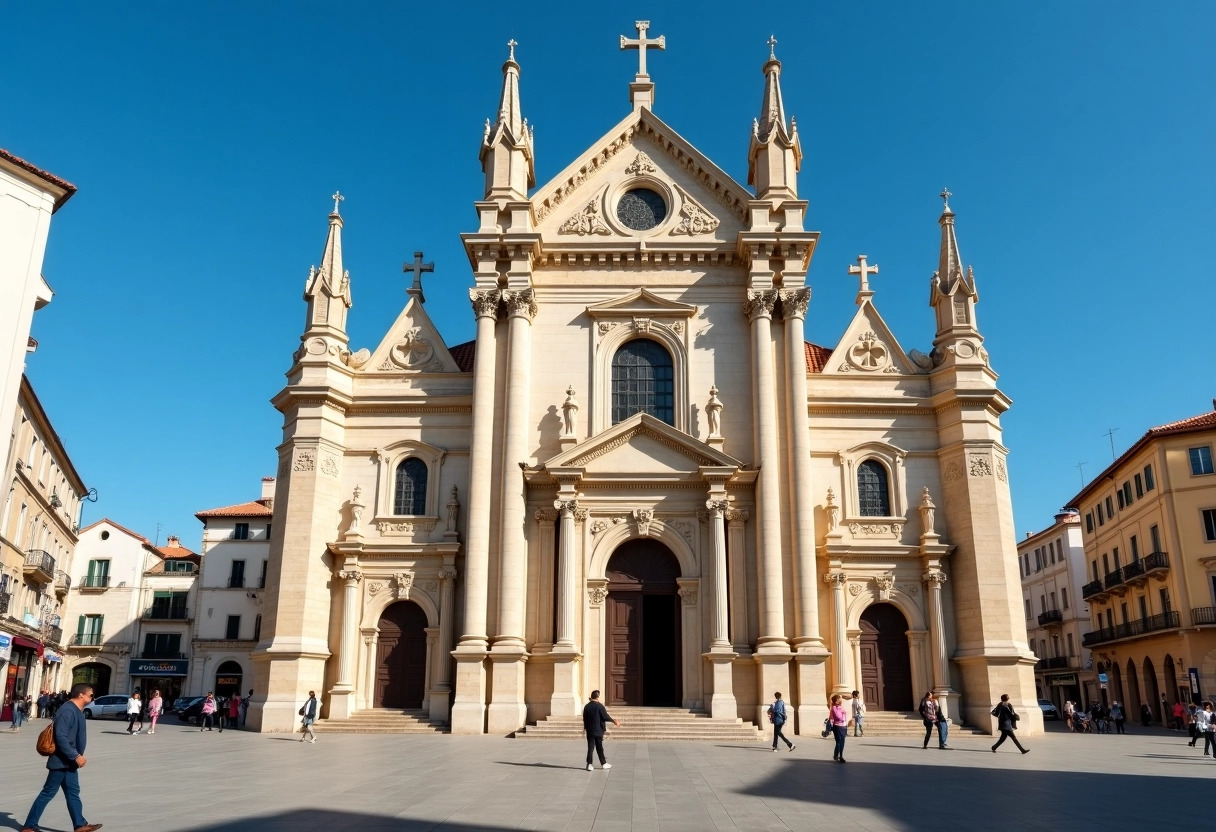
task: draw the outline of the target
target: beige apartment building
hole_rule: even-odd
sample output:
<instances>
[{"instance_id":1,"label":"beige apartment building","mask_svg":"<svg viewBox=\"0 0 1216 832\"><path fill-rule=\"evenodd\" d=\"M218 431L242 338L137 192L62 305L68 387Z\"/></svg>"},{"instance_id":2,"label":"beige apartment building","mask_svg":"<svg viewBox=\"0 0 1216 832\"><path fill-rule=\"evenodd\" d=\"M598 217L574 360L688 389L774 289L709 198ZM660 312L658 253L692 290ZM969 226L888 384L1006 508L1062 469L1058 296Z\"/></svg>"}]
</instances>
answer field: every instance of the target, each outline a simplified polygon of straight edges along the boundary
<instances>
[{"instance_id":1,"label":"beige apartment building","mask_svg":"<svg viewBox=\"0 0 1216 832\"><path fill-rule=\"evenodd\" d=\"M1082 516L1087 584L1080 591L1090 606L1093 627L1082 642L1093 651L1095 669L1108 675L1112 698L1124 704L1130 721L1138 719L1142 703L1150 706L1153 720L1159 723L1172 704L1216 696L1216 468L1212 467L1216 440L1216 411L1152 428L1071 500Z\"/></svg>"},{"instance_id":2,"label":"beige apartment building","mask_svg":"<svg viewBox=\"0 0 1216 832\"><path fill-rule=\"evenodd\" d=\"M63 607L70 585L70 572L82 502L89 494L27 378L22 375L12 424L10 450L3 469L8 486L0 519L0 671L3 675L3 708L0 719L10 719L12 698L32 694L36 699L40 689L64 689L69 681L60 676L65 644L62 625Z\"/></svg>"},{"instance_id":3,"label":"beige apartment building","mask_svg":"<svg viewBox=\"0 0 1216 832\"><path fill-rule=\"evenodd\" d=\"M1023 601L1029 644L1038 658L1035 668L1035 680L1039 698L1052 701L1061 714L1066 700L1086 705L1100 697L1100 683L1093 667L1089 649L1083 645L1083 637L1091 628L1088 605L1083 602L1080 589L1086 582L1086 570L1080 516L1073 510L1064 510L1055 516L1053 524L1036 533L1028 534L1017 546L1022 577Z\"/></svg>"}]
</instances>

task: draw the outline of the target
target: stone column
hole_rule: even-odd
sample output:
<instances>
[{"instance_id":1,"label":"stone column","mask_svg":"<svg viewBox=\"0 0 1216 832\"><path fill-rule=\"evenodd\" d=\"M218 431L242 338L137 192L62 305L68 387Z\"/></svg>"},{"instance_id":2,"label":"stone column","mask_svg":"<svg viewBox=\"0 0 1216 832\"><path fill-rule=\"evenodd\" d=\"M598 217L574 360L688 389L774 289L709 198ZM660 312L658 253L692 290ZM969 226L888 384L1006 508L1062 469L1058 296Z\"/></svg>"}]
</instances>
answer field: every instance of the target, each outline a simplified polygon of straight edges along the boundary
<instances>
[{"instance_id":1,"label":"stone column","mask_svg":"<svg viewBox=\"0 0 1216 832\"><path fill-rule=\"evenodd\" d=\"M849 634L848 639L851 647L850 668L853 678L852 684L854 689L861 690L862 679L861 660L861 650L860 648L861 638L859 633L854 632Z\"/></svg>"},{"instance_id":2,"label":"stone column","mask_svg":"<svg viewBox=\"0 0 1216 832\"><path fill-rule=\"evenodd\" d=\"M942 587L946 581L946 574L940 570L929 570L923 577L927 586L932 677L935 694L947 701L952 693L949 682L949 659L944 628L944 616L942 600Z\"/></svg>"},{"instance_id":3,"label":"stone column","mask_svg":"<svg viewBox=\"0 0 1216 832\"><path fill-rule=\"evenodd\" d=\"M438 650L437 646L439 631L438 627L426 627L424 631L426 638L426 653L423 689L424 693L420 708L429 714L432 696L433 683L435 678L435 663L437 659Z\"/></svg>"},{"instance_id":4,"label":"stone column","mask_svg":"<svg viewBox=\"0 0 1216 832\"><path fill-rule=\"evenodd\" d=\"M847 695L851 692L848 679L851 656L848 646L845 589L847 577L843 571L833 571L825 574L824 579L832 587L834 620L833 647L835 677L831 693Z\"/></svg>"},{"instance_id":5,"label":"stone column","mask_svg":"<svg viewBox=\"0 0 1216 832\"><path fill-rule=\"evenodd\" d=\"M488 643L487 612L488 608L489 546L494 435L497 346L495 328L501 294L499 290L469 290L477 322L470 453L465 571L464 631L454 655L457 663L456 694L451 717L451 733L456 734L481 734L485 729L486 679L484 661ZM493 273L494 263L490 262L487 268Z\"/></svg>"},{"instance_id":6,"label":"stone column","mask_svg":"<svg viewBox=\"0 0 1216 832\"><path fill-rule=\"evenodd\" d=\"M364 677L362 685L362 706L366 708L375 708L375 687L377 652L377 638L378 630L374 627L361 629L361 633L364 647Z\"/></svg>"},{"instance_id":7,"label":"stone column","mask_svg":"<svg viewBox=\"0 0 1216 832\"><path fill-rule=\"evenodd\" d=\"M340 641L336 684L330 691L329 719L346 719L355 712L354 698L355 690L353 683L354 657L357 650L358 608L359 599L358 588L362 575L356 566L339 571L335 576L343 582L343 604L341 618Z\"/></svg>"},{"instance_id":8,"label":"stone column","mask_svg":"<svg viewBox=\"0 0 1216 832\"><path fill-rule=\"evenodd\" d=\"M438 722L448 722L450 718L452 684L451 667L451 652L453 648L455 608L455 584L457 572L454 566L446 564L438 573L440 584L440 603L436 661L434 669L434 683L430 688L430 698L429 707L431 719Z\"/></svg>"},{"instance_id":9,"label":"stone column","mask_svg":"<svg viewBox=\"0 0 1216 832\"><path fill-rule=\"evenodd\" d=\"M751 518L748 510L732 509L726 512L728 540L728 556L730 572L729 588L733 599L729 605L730 635L733 651L742 654L751 654L748 626L747 559L745 533L745 522Z\"/></svg>"},{"instance_id":10,"label":"stone column","mask_svg":"<svg viewBox=\"0 0 1216 832\"><path fill-rule=\"evenodd\" d=\"M711 630L710 651L704 655L711 662L712 672L710 711L711 718L735 720L739 717L733 682L733 662L738 656L731 648L728 629L728 595L729 587L727 567L726 538L724 515L729 508L729 503L724 494L712 494L705 504L710 516L712 553L713 599L711 610Z\"/></svg>"},{"instance_id":11,"label":"stone column","mask_svg":"<svg viewBox=\"0 0 1216 832\"><path fill-rule=\"evenodd\" d=\"M529 453L529 401L531 358L531 324L537 310L532 289L503 292L509 315L508 328L509 347L503 439L499 568L498 624L490 656L494 664L491 703L486 711L488 733L505 735L523 726L526 721L524 665L527 659L524 631L526 598L527 544L525 524L526 487L518 464L526 461Z\"/></svg>"},{"instance_id":12,"label":"stone column","mask_svg":"<svg viewBox=\"0 0 1216 832\"><path fill-rule=\"evenodd\" d=\"M551 714L578 714L579 702L577 690L578 663L581 656L576 641L576 615L579 601L576 528L575 521L579 511L577 500L563 496L553 502L558 514L560 527L557 560L556 638L552 652L554 672L553 692L551 698Z\"/></svg>"}]
</instances>

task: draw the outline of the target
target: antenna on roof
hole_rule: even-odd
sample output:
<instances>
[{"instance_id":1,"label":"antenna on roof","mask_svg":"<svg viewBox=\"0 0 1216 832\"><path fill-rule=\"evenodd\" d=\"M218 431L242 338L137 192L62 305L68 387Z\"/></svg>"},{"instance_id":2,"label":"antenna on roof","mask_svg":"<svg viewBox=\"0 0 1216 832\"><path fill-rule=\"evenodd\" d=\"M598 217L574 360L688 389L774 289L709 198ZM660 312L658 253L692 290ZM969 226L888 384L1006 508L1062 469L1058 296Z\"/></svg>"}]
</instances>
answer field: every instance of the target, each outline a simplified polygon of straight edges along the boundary
<instances>
[{"instance_id":1,"label":"antenna on roof","mask_svg":"<svg viewBox=\"0 0 1216 832\"><path fill-rule=\"evenodd\" d=\"M1085 485L1085 481L1083 471L1084 466L1088 462L1078 462L1075 467L1077 468L1080 473L1081 485L1083 489Z\"/></svg>"},{"instance_id":2,"label":"antenna on roof","mask_svg":"<svg viewBox=\"0 0 1216 832\"><path fill-rule=\"evenodd\" d=\"M154 544L154 546L159 547L159 538L162 528L162 524L158 522L156 526L156 534Z\"/></svg>"},{"instance_id":3,"label":"antenna on roof","mask_svg":"<svg viewBox=\"0 0 1216 832\"><path fill-rule=\"evenodd\" d=\"M1107 435L1110 443L1112 458L1113 463L1117 458L1113 441L1113 433L1121 428L1109 428L1105 435Z\"/></svg>"}]
</instances>

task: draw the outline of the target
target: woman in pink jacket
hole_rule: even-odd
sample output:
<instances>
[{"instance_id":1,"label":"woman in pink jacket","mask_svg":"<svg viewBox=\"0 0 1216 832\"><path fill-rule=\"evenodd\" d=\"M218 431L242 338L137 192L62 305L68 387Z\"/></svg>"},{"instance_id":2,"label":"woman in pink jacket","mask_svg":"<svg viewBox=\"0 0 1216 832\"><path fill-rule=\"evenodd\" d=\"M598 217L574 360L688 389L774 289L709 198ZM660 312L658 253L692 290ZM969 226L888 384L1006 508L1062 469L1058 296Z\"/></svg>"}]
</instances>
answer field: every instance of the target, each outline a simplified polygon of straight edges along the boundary
<instances>
[{"instance_id":1,"label":"woman in pink jacket","mask_svg":"<svg viewBox=\"0 0 1216 832\"><path fill-rule=\"evenodd\" d=\"M847 723L848 719L843 704L843 699L839 693L832 696L829 712L829 719L835 738L835 747L833 759L840 763L846 763L844 756L844 748L847 735Z\"/></svg>"},{"instance_id":2,"label":"woman in pink jacket","mask_svg":"<svg viewBox=\"0 0 1216 832\"><path fill-rule=\"evenodd\" d=\"M150 719L151 724L151 728L148 733L154 734L157 721L159 717L163 712L163 701L161 696L159 690L153 690L152 695L147 705L147 713Z\"/></svg>"},{"instance_id":3,"label":"woman in pink jacket","mask_svg":"<svg viewBox=\"0 0 1216 832\"><path fill-rule=\"evenodd\" d=\"M217 705L212 692L208 692L205 696L201 709L200 724L200 732L204 730L212 731L213 718L217 709Z\"/></svg>"}]
</instances>

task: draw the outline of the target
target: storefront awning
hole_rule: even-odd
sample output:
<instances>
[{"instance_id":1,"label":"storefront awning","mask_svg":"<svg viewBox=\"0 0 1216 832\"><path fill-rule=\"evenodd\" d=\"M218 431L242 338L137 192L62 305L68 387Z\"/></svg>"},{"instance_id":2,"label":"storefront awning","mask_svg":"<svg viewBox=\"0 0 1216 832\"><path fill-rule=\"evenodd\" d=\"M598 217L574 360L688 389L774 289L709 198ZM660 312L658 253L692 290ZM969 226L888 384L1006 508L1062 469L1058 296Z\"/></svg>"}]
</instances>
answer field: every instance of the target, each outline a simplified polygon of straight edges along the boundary
<instances>
[{"instance_id":1,"label":"storefront awning","mask_svg":"<svg viewBox=\"0 0 1216 832\"><path fill-rule=\"evenodd\" d=\"M43 653L44 648L42 644L31 639L21 636L13 636L13 647L21 647L34 650L38 652L40 657Z\"/></svg>"}]
</instances>

